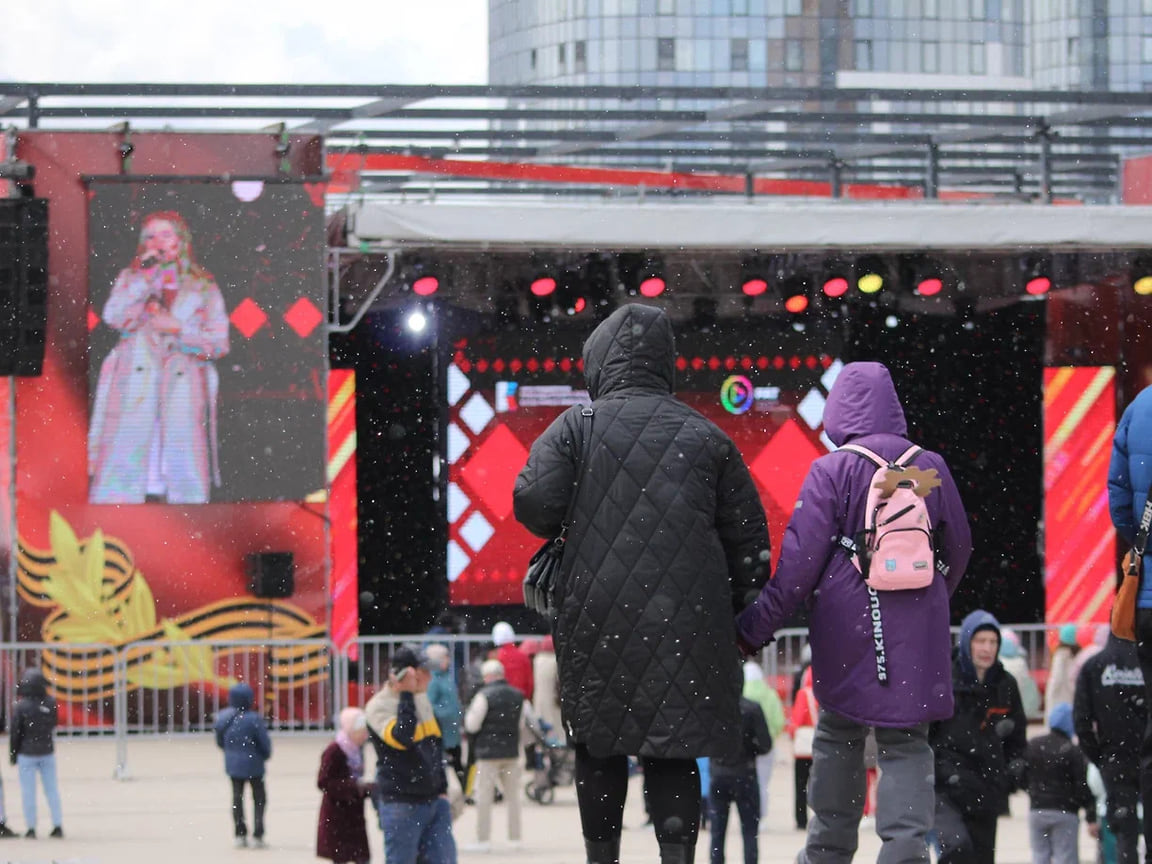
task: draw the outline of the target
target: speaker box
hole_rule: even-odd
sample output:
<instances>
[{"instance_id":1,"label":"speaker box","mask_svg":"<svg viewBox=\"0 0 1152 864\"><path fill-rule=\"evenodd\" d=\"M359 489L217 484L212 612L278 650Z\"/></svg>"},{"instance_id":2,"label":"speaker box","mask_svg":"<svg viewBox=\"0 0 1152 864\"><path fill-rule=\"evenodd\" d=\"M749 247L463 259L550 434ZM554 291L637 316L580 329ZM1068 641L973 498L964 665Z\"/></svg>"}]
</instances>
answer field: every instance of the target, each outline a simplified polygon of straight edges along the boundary
<instances>
[{"instance_id":1,"label":"speaker box","mask_svg":"<svg viewBox=\"0 0 1152 864\"><path fill-rule=\"evenodd\" d=\"M263 552L249 554L246 559L250 593L257 597L266 598L290 598L294 592L294 561L292 552Z\"/></svg>"},{"instance_id":2,"label":"speaker box","mask_svg":"<svg viewBox=\"0 0 1152 864\"><path fill-rule=\"evenodd\" d=\"M41 374L44 355L47 319L48 203L44 199L13 198L0 200L0 376L37 376Z\"/></svg>"}]
</instances>

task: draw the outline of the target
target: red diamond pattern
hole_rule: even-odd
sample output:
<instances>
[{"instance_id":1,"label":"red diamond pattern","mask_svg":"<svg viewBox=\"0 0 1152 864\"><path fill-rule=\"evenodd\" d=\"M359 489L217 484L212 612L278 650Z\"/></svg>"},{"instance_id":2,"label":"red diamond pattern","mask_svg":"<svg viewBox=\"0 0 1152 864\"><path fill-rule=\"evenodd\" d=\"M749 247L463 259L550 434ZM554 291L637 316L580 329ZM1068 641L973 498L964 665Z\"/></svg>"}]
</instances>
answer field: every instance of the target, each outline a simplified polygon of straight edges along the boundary
<instances>
[{"instance_id":1,"label":"red diamond pattern","mask_svg":"<svg viewBox=\"0 0 1152 864\"><path fill-rule=\"evenodd\" d=\"M302 338L307 338L323 319L322 314L309 299L301 297L284 313L284 321Z\"/></svg>"},{"instance_id":2,"label":"red diamond pattern","mask_svg":"<svg viewBox=\"0 0 1152 864\"><path fill-rule=\"evenodd\" d=\"M527 459L528 451L505 425L499 423L460 469L460 476L470 491L473 499L482 501L487 510L498 520L505 520L513 513L513 490L515 478Z\"/></svg>"},{"instance_id":3,"label":"red diamond pattern","mask_svg":"<svg viewBox=\"0 0 1152 864\"><path fill-rule=\"evenodd\" d=\"M90 333L100 322L100 318L90 306L87 313L87 326Z\"/></svg>"},{"instance_id":4,"label":"red diamond pattern","mask_svg":"<svg viewBox=\"0 0 1152 864\"><path fill-rule=\"evenodd\" d=\"M768 493L783 513L790 514L795 504L798 494L812 462L821 452L794 420L789 419L776 432L748 468L753 476Z\"/></svg>"},{"instance_id":5,"label":"red diamond pattern","mask_svg":"<svg viewBox=\"0 0 1152 864\"><path fill-rule=\"evenodd\" d=\"M232 324L247 338L251 338L268 320L267 316L260 306L249 297L245 299L235 307L229 317Z\"/></svg>"}]
</instances>

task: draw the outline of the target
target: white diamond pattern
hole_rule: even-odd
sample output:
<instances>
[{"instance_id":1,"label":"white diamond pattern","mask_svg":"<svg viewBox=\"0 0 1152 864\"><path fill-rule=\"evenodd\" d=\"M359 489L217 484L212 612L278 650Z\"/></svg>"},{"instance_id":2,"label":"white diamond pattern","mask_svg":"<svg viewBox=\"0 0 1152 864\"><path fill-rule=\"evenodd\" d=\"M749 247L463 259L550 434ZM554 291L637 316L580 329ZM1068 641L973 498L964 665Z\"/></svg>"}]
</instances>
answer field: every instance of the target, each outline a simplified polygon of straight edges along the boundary
<instances>
[{"instance_id":1,"label":"white diamond pattern","mask_svg":"<svg viewBox=\"0 0 1152 864\"><path fill-rule=\"evenodd\" d=\"M447 578L449 582L455 582L459 576L467 567L470 561L469 557L454 540L449 540L447 547Z\"/></svg>"},{"instance_id":2,"label":"white diamond pattern","mask_svg":"<svg viewBox=\"0 0 1152 864\"><path fill-rule=\"evenodd\" d=\"M826 400L817 388L812 388L805 396L797 406L797 412L811 429L815 429L821 424Z\"/></svg>"},{"instance_id":3,"label":"white diamond pattern","mask_svg":"<svg viewBox=\"0 0 1152 864\"><path fill-rule=\"evenodd\" d=\"M485 399L479 393L475 393L464 405L460 410L459 417L476 436L482 431L496 414Z\"/></svg>"},{"instance_id":4,"label":"white diamond pattern","mask_svg":"<svg viewBox=\"0 0 1152 864\"><path fill-rule=\"evenodd\" d=\"M477 552L481 550L494 534L494 529L478 510L460 527L459 534L468 544L471 549Z\"/></svg>"},{"instance_id":5,"label":"white diamond pattern","mask_svg":"<svg viewBox=\"0 0 1152 864\"><path fill-rule=\"evenodd\" d=\"M449 404L454 405L465 395L470 387L470 380L454 363L448 366L447 377L447 395Z\"/></svg>"},{"instance_id":6,"label":"white diamond pattern","mask_svg":"<svg viewBox=\"0 0 1152 864\"><path fill-rule=\"evenodd\" d=\"M448 486L447 499L447 517L450 524L454 524L462 515L470 504L470 500L457 484L451 482Z\"/></svg>"},{"instance_id":7,"label":"white diamond pattern","mask_svg":"<svg viewBox=\"0 0 1152 864\"><path fill-rule=\"evenodd\" d=\"M844 364L838 359L834 359L831 364L821 377L821 383L824 387L826 391L830 391L833 385L843 368Z\"/></svg>"},{"instance_id":8,"label":"white diamond pattern","mask_svg":"<svg viewBox=\"0 0 1152 864\"><path fill-rule=\"evenodd\" d=\"M467 449L470 442L468 437L455 423L449 423L447 430L447 457L449 464L454 464Z\"/></svg>"}]
</instances>

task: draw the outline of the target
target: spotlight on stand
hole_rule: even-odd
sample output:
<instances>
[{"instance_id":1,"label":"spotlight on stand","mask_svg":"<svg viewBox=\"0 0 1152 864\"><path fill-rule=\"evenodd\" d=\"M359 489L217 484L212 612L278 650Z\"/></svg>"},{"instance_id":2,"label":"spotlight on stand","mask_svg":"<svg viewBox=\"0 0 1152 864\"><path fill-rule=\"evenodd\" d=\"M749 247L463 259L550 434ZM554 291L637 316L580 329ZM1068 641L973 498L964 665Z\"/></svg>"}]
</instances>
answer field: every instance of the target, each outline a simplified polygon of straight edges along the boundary
<instances>
[{"instance_id":1,"label":"spotlight on stand","mask_svg":"<svg viewBox=\"0 0 1152 864\"><path fill-rule=\"evenodd\" d=\"M556 291L557 283L555 267L549 262L544 262L534 258L532 264L529 288L532 295L536 297L546 297L551 295Z\"/></svg>"},{"instance_id":2,"label":"spotlight on stand","mask_svg":"<svg viewBox=\"0 0 1152 864\"><path fill-rule=\"evenodd\" d=\"M611 258L593 253L586 258L583 278L585 293L593 314L600 321L616 309L615 286L613 278Z\"/></svg>"},{"instance_id":3,"label":"spotlight on stand","mask_svg":"<svg viewBox=\"0 0 1152 864\"><path fill-rule=\"evenodd\" d=\"M764 294L768 289L771 278L770 261L761 257L754 257L743 260L741 271L741 291L747 298L756 297Z\"/></svg>"},{"instance_id":4,"label":"spotlight on stand","mask_svg":"<svg viewBox=\"0 0 1152 864\"><path fill-rule=\"evenodd\" d=\"M1023 286L1026 293L1035 297L1046 295L1052 287L1051 268L1051 261L1048 256L1040 255L1029 255L1021 260Z\"/></svg>"},{"instance_id":5,"label":"spotlight on stand","mask_svg":"<svg viewBox=\"0 0 1152 864\"><path fill-rule=\"evenodd\" d=\"M913 270L912 289L915 294L922 297L931 297L939 295L944 290L944 272L938 262L930 258L920 258L915 262Z\"/></svg>"},{"instance_id":6,"label":"spotlight on stand","mask_svg":"<svg viewBox=\"0 0 1152 864\"><path fill-rule=\"evenodd\" d=\"M428 322L427 317L423 311L417 309L410 312L405 319L405 327L411 332L415 334L421 333L426 329Z\"/></svg>"},{"instance_id":7,"label":"spotlight on stand","mask_svg":"<svg viewBox=\"0 0 1152 864\"><path fill-rule=\"evenodd\" d=\"M440 289L440 276L439 269L431 262L422 258L411 258L405 260L402 281L411 292L421 297L430 297Z\"/></svg>"}]
</instances>

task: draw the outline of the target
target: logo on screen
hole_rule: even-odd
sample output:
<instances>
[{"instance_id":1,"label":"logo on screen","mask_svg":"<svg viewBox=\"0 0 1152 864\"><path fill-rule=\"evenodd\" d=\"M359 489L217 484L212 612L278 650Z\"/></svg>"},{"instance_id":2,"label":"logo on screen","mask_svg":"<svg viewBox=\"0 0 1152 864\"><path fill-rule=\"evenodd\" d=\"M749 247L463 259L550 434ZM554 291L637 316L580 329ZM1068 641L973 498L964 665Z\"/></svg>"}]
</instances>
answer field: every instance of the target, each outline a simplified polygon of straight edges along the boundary
<instances>
[{"instance_id":1,"label":"logo on screen","mask_svg":"<svg viewBox=\"0 0 1152 864\"><path fill-rule=\"evenodd\" d=\"M734 375L726 378L722 385L720 397L721 403L725 410L733 414L741 414L746 412L752 407L754 395L754 389L751 381L745 376Z\"/></svg>"}]
</instances>

